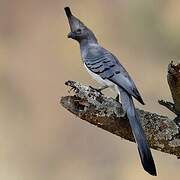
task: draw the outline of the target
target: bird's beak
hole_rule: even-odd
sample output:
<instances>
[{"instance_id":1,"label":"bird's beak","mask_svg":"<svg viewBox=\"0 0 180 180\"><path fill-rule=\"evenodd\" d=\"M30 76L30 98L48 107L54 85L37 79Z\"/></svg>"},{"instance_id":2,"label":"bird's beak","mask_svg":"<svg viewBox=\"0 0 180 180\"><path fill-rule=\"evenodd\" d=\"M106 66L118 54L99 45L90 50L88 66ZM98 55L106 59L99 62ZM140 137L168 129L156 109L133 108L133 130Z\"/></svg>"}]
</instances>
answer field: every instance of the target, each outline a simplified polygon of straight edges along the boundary
<instances>
[{"instance_id":1,"label":"bird's beak","mask_svg":"<svg viewBox=\"0 0 180 180\"><path fill-rule=\"evenodd\" d=\"M70 38L72 38L73 40L74 36L74 32L69 32L71 33L68 33L67 37Z\"/></svg>"},{"instance_id":2,"label":"bird's beak","mask_svg":"<svg viewBox=\"0 0 180 180\"><path fill-rule=\"evenodd\" d=\"M73 15L72 14L72 13L69 7L65 7L64 9L69 22L69 26L70 26L71 33L68 34L68 37L71 38L73 38L70 36L72 36L74 31L75 31L81 27L85 25L77 18Z\"/></svg>"}]
</instances>

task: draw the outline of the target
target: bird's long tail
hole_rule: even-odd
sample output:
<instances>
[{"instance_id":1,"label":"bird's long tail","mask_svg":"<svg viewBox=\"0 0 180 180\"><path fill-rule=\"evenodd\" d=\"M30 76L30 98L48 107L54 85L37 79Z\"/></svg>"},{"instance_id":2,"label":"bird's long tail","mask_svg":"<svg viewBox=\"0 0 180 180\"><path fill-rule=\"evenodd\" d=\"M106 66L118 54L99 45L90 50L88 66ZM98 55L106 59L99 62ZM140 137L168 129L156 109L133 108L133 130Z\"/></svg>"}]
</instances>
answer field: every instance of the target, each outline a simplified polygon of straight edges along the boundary
<instances>
[{"instance_id":1,"label":"bird's long tail","mask_svg":"<svg viewBox=\"0 0 180 180\"><path fill-rule=\"evenodd\" d=\"M126 91L119 87L118 88L121 97L121 101L123 109L126 113L129 120L130 125L136 142L138 146L138 150L140 155L140 157L144 170L148 172L150 174L154 176L157 176L156 169L152 155L146 139L143 129L140 123L140 118L135 108L133 100L131 96Z\"/></svg>"}]
</instances>

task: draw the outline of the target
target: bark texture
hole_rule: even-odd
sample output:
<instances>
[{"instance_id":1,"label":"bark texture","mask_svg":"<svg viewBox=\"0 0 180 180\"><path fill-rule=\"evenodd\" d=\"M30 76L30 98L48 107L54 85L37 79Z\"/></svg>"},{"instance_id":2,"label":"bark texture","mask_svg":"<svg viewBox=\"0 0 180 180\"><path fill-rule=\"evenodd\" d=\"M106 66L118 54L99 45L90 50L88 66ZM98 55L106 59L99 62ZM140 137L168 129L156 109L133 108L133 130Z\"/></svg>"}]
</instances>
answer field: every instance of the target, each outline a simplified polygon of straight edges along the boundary
<instances>
[{"instance_id":1,"label":"bark texture","mask_svg":"<svg viewBox=\"0 0 180 180\"><path fill-rule=\"evenodd\" d=\"M172 62L171 62L168 67L168 73L167 78L168 82L171 92L174 103L175 114L180 115L180 64L175 64Z\"/></svg>"},{"instance_id":2,"label":"bark texture","mask_svg":"<svg viewBox=\"0 0 180 180\"><path fill-rule=\"evenodd\" d=\"M107 131L123 138L134 142L134 140L128 120L126 117L122 117L123 111L120 103L112 98L106 97L100 92L89 86L86 86L78 82L72 81L67 81L65 84L73 89L74 95L72 96L66 96L61 98L60 102L62 106L72 113L79 117L79 118ZM166 107L177 115L177 116L174 120L162 115L160 115L142 110L137 109L140 115L141 119L141 123L146 135L148 141L151 148L167 153L176 155L179 159L180 155L180 125L179 121L180 107L180 64L175 65L171 62L168 67L168 73L167 77L168 79L168 83L170 87L174 103L163 101L164 100L159 101L160 104Z\"/></svg>"}]
</instances>

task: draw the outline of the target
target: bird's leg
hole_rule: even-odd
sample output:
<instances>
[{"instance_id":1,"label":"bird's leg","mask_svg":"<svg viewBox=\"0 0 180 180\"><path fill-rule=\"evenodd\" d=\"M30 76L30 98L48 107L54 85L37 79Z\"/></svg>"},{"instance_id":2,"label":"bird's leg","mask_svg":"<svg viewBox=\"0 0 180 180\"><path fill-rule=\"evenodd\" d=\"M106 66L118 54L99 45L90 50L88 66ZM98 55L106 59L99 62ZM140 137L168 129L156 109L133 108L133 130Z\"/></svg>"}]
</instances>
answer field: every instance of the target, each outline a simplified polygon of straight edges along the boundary
<instances>
[{"instance_id":1,"label":"bird's leg","mask_svg":"<svg viewBox=\"0 0 180 180\"><path fill-rule=\"evenodd\" d=\"M120 113L120 118L125 118L126 116L126 111L125 113L124 111Z\"/></svg>"},{"instance_id":2,"label":"bird's leg","mask_svg":"<svg viewBox=\"0 0 180 180\"><path fill-rule=\"evenodd\" d=\"M119 101L119 95L118 93L115 99L118 103Z\"/></svg>"},{"instance_id":3,"label":"bird's leg","mask_svg":"<svg viewBox=\"0 0 180 180\"><path fill-rule=\"evenodd\" d=\"M110 86L105 85L101 87L97 90L101 92L103 90L109 87Z\"/></svg>"},{"instance_id":4,"label":"bird's leg","mask_svg":"<svg viewBox=\"0 0 180 180\"><path fill-rule=\"evenodd\" d=\"M123 111L123 112L120 113L120 117L123 118L125 118L126 114L127 113ZM117 102L121 102L118 100L120 100L119 95L118 93L115 99Z\"/></svg>"},{"instance_id":5,"label":"bird's leg","mask_svg":"<svg viewBox=\"0 0 180 180\"><path fill-rule=\"evenodd\" d=\"M109 87L106 85L103 86L99 88L95 88L91 86L88 86L91 88L101 93L102 95L101 91Z\"/></svg>"}]
</instances>

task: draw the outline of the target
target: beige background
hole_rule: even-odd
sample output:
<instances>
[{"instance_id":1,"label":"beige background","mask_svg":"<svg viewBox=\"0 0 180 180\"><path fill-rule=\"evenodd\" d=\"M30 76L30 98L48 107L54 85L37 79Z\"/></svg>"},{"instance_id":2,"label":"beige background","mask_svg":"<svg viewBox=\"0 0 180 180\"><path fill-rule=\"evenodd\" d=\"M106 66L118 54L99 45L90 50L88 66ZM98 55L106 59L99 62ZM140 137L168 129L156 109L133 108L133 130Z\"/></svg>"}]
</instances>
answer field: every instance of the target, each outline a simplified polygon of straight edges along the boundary
<instances>
[{"instance_id":1,"label":"beige background","mask_svg":"<svg viewBox=\"0 0 180 180\"><path fill-rule=\"evenodd\" d=\"M0 179L5 180L108 180L146 180L155 179L144 172L141 166L135 145L81 121L61 107L59 103L60 97L68 94L64 82L70 79L97 86L86 72L81 63L78 44L67 38L69 27L63 10L63 6L70 6L75 14L96 33L100 43L119 57L132 76L142 94L147 105L143 107L137 103L138 106L146 110L174 117L169 111L158 105L157 100L163 98L167 100L171 100L170 92L166 80L166 67L171 59L179 60L180 52L180 0L133 0L115 0L111 1L105 0L73 0L69 1L57 0L0 0L0 127ZM156 179L161 180L177 179L180 175L180 161L173 156L153 151L159 175ZM112 94L107 90L108 95Z\"/></svg>"}]
</instances>

